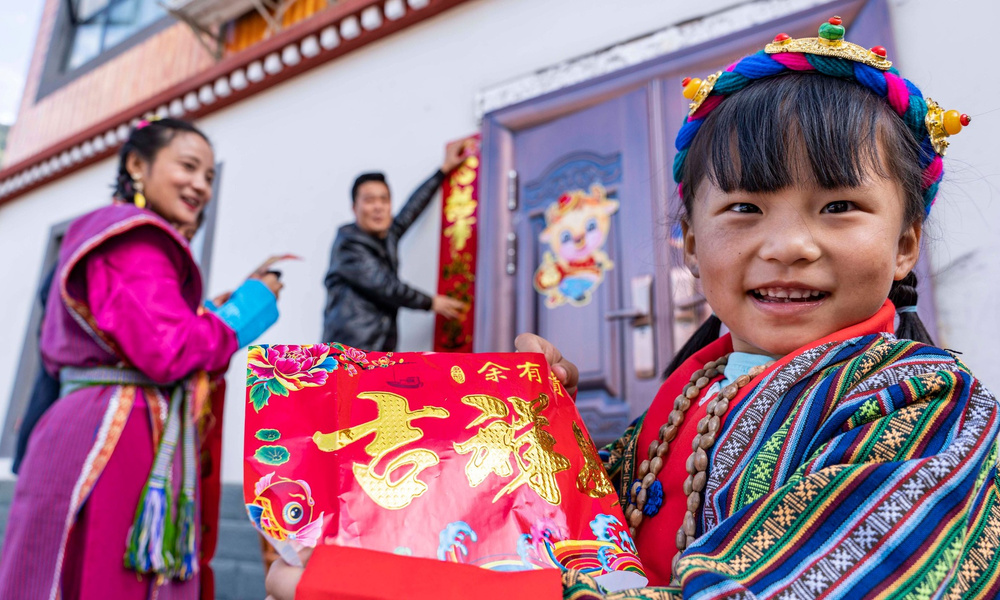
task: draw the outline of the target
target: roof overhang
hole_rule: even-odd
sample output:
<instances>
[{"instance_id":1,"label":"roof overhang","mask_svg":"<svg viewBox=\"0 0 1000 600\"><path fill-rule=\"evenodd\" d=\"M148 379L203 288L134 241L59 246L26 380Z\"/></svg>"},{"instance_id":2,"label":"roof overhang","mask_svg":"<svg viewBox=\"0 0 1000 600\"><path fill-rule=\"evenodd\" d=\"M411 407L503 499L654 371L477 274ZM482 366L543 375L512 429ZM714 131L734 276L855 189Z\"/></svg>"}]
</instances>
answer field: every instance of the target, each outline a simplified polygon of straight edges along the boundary
<instances>
[{"instance_id":1,"label":"roof overhang","mask_svg":"<svg viewBox=\"0 0 1000 600\"><path fill-rule=\"evenodd\" d=\"M285 30L279 34L217 63L209 69L149 98L0 171L0 205L69 174L115 154L127 138L131 127L141 118L151 115L196 119L215 112L334 59L433 16L469 0L345 0Z\"/></svg>"}]
</instances>

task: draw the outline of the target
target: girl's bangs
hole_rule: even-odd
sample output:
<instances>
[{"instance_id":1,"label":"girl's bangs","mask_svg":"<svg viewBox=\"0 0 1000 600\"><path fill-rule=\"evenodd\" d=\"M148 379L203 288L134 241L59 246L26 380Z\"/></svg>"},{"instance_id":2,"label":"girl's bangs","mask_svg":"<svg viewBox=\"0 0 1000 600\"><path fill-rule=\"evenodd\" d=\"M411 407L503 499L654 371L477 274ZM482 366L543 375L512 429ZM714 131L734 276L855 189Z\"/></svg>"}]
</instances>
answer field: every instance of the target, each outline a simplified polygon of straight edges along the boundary
<instances>
[{"instance_id":1,"label":"girl's bangs","mask_svg":"<svg viewBox=\"0 0 1000 600\"><path fill-rule=\"evenodd\" d=\"M697 183L706 177L726 193L741 190L753 193L774 192L803 181L811 181L825 189L858 187L873 175L904 180L915 175L905 162L915 165L917 148L901 122L893 128L891 110L882 99L856 83L810 73L799 73L761 80L732 95L708 116L692 146L686 161L683 181Z\"/></svg>"}]
</instances>

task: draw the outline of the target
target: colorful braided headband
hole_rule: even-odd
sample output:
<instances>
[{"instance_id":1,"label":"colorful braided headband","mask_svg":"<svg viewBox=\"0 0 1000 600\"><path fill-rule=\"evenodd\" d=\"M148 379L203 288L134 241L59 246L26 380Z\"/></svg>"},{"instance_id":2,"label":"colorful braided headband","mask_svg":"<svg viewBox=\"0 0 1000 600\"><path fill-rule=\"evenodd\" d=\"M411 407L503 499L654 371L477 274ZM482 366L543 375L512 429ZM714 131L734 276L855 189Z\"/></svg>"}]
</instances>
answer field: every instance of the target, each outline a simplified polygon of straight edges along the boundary
<instances>
[{"instance_id":1,"label":"colorful braided headband","mask_svg":"<svg viewBox=\"0 0 1000 600\"><path fill-rule=\"evenodd\" d=\"M885 99L903 120L919 144L925 217L930 212L943 174L942 158L948 146L948 136L956 134L971 122L969 116L954 110L946 111L931 99L925 98L916 86L901 76L886 57L886 49L880 46L867 49L844 40L845 30L840 17L834 17L820 26L818 38L793 39L781 32L763 49L702 80L687 78L682 82L684 96L691 101L689 114L677 136L675 144L677 151L673 167L674 180L680 184L684 163L691 144L707 115L727 97L759 79L793 71L803 72L812 71L857 82Z\"/></svg>"}]
</instances>

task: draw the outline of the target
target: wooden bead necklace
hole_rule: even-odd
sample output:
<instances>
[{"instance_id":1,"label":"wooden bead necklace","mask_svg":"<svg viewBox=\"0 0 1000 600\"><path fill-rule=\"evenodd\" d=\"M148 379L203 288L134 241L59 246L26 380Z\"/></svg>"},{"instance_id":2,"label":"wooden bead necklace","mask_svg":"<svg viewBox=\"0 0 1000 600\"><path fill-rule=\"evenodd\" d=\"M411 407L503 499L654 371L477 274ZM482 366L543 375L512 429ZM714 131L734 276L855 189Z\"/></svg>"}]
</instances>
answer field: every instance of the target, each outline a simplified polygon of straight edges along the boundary
<instances>
[{"instance_id":1,"label":"wooden bead necklace","mask_svg":"<svg viewBox=\"0 0 1000 600\"><path fill-rule=\"evenodd\" d=\"M697 431L692 444L692 452L686 462L687 477L682 488L688 500L683 525L678 531L676 541L678 552L673 559L674 570L682 552L693 542L696 529L696 513L702 502L701 494L707 482L708 450L714 445L721 421L739 390L757 376L764 372L774 361L770 361L766 364L755 366L722 389L717 396L708 402L706 414L697 424ZM648 450L648 458L640 463L637 473L637 481L631 487L625 514L631 536L635 539L639 526L642 522L646 505L650 498L649 491L663 467L665 455L676 436L688 410L714 378L721 374L729 358L729 354L718 359L710 361L693 373L689 383L675 400L673 410L669 413L668 420L660 429L658 439L652 441Z\"/></svg>"}]
</instances>

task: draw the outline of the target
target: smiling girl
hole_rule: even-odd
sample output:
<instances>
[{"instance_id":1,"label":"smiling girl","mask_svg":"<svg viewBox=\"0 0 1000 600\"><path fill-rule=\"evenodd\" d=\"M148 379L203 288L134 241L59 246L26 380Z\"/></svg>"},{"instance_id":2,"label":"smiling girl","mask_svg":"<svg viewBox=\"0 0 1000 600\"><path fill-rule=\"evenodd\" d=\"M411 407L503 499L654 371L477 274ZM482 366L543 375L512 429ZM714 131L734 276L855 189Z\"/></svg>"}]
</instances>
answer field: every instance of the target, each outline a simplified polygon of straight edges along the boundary
<instances>
[{"instance_id":1,"label":"smiling girl","mask_svg":"<svg viewBox=\"0 0 1000 600\"><path fill-rule=\"evenodd\" d=\"M206 136L187 122L167 119L137 124L121 151L114 203L76 219L65 233L46 311L40 344L45 369L61 379L61 398L46 411L31 433L10 510L0 566L0 597L7 599L95 599L198 598L201 539L199 454L204 415L222 416L206 405L207 373L222 374L233 354L277 320L276 298L281 286L274 274L256 273L224 302L201 311L202 277L187 245L212 197L215 158Z\"/></svg>"},{"instance_id":2,"label":"smiling girl","mask_svg":"<svg viewBox=\"0 0 1000 600\"><path fill-rule=\"evenodd\" d=\"M686 265L700 281L714 316L681 352L648 411L602 454L617 486L627 521L653 588L610 594L607 598L724 598L997 597L1000 587L995 551L1000 534L997 477L998 402L958 359L931 344L915 313L915 275L923 223L936 196L947 138L969 123L968 116L942 110L890 67L883 48L865 49L846 42L839 17L822 25L818 38L792 40L786 35L703 82L685 82L693 107L678 136L674 173L683 197L683 249ZM596 583L582 572L563 574L564 596L575 599L604 597ZM557 350L537 336L521 335L518 349L546 352L555 363L562 359ZM562 361L573 385L576 369ZM902 326L892 335L895 311ZM715 339L722 324L730 333Z\"/></svg>"}]
</instances>

